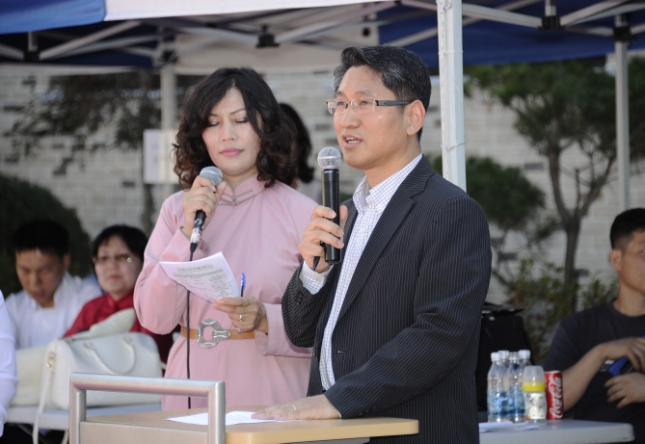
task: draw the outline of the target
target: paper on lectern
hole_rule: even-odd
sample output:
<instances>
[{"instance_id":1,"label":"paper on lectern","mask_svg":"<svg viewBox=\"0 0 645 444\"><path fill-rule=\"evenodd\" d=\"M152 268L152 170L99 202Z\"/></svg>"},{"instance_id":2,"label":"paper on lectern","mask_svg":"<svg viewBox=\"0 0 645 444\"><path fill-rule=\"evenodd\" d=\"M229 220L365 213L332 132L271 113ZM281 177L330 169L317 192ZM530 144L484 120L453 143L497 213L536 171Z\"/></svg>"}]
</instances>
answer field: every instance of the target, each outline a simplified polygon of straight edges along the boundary
<instances>
[{"instance_id":1,"label":"paper on lectern","mask_svg":"<svg viewBox=\"0 0 645 444\"><path fill-rule=\"evenodd\" d=\"M226 414L225 417L225 425L230 426L240 424L248 424L270 422L276 422L275 420L259 419L254 419L250 416L256 412L249 411L234 411ZM197 425L208 425L208 413L201 413L198 414L180 417L167 418L167 420L183 423Z\"/></svg>"},{"instance_id":2,"label":"paper on lectern","mask_svg":"<svg viewBox=\"0 0 645 444\"><path fill-rule=\"evenodd\" d=\"M211 256L191 262L174 262L162 261L160 264L168 276L197 296L210 302L214 302L223 297L240 297L240 289L234 276L222 252L220 252Z\"/></svg>"}]
</instances>

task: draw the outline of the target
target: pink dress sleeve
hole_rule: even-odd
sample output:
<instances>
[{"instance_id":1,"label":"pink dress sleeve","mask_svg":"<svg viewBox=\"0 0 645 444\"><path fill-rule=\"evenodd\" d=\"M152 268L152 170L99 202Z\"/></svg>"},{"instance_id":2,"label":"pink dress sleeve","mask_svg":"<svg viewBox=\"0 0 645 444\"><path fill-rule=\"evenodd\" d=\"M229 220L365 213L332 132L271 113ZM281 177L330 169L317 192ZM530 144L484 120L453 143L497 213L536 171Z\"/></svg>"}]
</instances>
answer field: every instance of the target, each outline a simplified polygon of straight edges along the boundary
<instances>
[{"instance_id":1,"label":"pink dress sleeve","mask_svg":"<svg viewBox=\"0 0 645 444\"><path fill-rule=\"evenodd\" d=\"M167 275L160 265L159 261L187 261L189 257L189 241L180 229L183 222L183 213L177 212L177 205L182 206L183 192L179 192L171 196L163 203L159 218L147 245L144 255L144 265L135 286L134 299L134 306L139 320L142 326L155 333L162 334L170 333L184 316L186 305L184 289L171 279Z\"/></svg>"},{"instance_id":2,"label":"pink dress sleeve","mask_svg":"<svg viewBox=\"0 0 645 444\"><path fill-rule=\"evenodd\" d=\"M269 330L268 335L257 331L255 338L260 352L265 355L291 356L294 357L309 357L312 349L296 347L288 339L284 326L281 303L265 303ZM302 237L305 228L311 219L312 211L316 204L312 199L304 198L298 193L293 193L285 187L280 190L288 202L288 211L284 214L285 220L289 221L289 228L293 234L293 241L297 252L297 247ZM302 259L298 253L297 256L300 262Z\"/></svg>"}]
</instances>

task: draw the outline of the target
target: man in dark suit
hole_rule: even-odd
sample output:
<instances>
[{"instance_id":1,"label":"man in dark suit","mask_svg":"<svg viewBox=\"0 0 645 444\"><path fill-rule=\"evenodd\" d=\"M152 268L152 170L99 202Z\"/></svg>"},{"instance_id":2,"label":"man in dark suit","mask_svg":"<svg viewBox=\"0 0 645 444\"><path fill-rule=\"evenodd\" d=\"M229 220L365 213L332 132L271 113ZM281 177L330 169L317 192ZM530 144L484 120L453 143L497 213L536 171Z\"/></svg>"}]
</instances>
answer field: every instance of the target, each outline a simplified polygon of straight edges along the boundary
<instances>
[{"instance_id":1,"label":"man in dark suit","mask_svg":"<svg viewBox=\"0 0 645 444\"><path fill-rule=\"evenodd\" d=\"M482 209L467 194L435 173L420 152L419 139L430 96L430 83L427 68L417 56L401 47L371 47L344 49L340 66L334 71L336 98L327 102L346 164L365 172L365 177L346 206L341 206L341 228L328 219L335 217L330 208L317 207L298 247L305 261L293 277L282 300L285 327L290 340L299 347L314 347L307 398L265 409L255 417L316 419L379 416L419 419L419 435L374 439L380 443L476 443L479 439L474 375L481 310L489 285L491 256L488 225ZM320 241L343 249L343 263L333 266L326 263ZM314 257L322 257L314 271Z\"/></svg>"}]
</instances>

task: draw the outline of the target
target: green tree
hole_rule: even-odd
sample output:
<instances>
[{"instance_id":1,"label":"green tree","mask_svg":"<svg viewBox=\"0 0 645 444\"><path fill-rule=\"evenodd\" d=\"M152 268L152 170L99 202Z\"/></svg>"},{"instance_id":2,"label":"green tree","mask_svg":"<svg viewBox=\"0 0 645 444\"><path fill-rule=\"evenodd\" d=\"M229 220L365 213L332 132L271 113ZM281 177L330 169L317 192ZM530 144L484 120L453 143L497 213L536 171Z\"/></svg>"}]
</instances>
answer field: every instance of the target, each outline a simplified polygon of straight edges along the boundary
<instances>
[{"instance_id":1,"label":"green tree","mask_svg":"<svg viewBox=\"0 0 645 444\"><path fill-rule=\"evenodd\" d=\"M145 71L113 74L53 77L46 92L41 95L34 95L22 111L22 115L5 135L11 137L14 149L23 151L30 156L38 146L41 138L48 136L72 137L75 141L71 155L75 156L85 150L94 150L104 148L137 149L141 148L143 129L158 128L160 124L159 97L159 77ZM104 140L100 143L89 144L88 140L106 125L115 125L119 129L113 133L112 139Z\"/></svg>"},{"instance_id":2,"label":"green tree","mask_svg":"<svg viewBox=\"0 0 645 444\"><path fill-rule=\"evenodd\" d=\"M508 284L509 301L511 305L525 308L521 314L525 321L525 327L531 341L534 359L538 362L543 362L547 357L552 337L561 320L574 313L574 302L580 300L583 309L590 308L615 298L618 290L617 281L607 284L594 277L586 286L576 282L567 284L564 280L564 272L563 268L550 263L540 264L533 259L522 259L516 276Z\"/></svg>"},{"instance_id":3,"label":"green tree","mask_svg":"<svg viewBox=\"0 0 645 444\"><path fill-rule=\"evenodd\" d=\"M552 216L544 215L545 199L544 192L525 177L521 169L516 167L505 167L488 157L472 157L466 159L467 193L482 206L490 223L495 225L501 234L491 239L491 244L494 254L492 272L493 276L508 289L515 278L514 267L511 266L511 261L517 258L517 252L508 251L508 239L511 233L518 234L521 241L521 249L525 252L535 251L545 239L551 235L556 227L557 222ZM430 157L430 161L434 169L441 175L442 161L440 157Z\"/></svg>"},{"instance_id":4,"label":"green tree","mask_svg":"<svg viewBox=\"0 0 645 444\"><path fill-rule=\"evenodd\" d=\"M548 63L474 67L467 72L470 78L466 91L472 93L476 88L491 98L498 100L516 115L515 127L536 151L547 159L553 197L561 225L567 235L563 272L566 286L576 283L579 275L574 264L582 220L607 183L612 179L616 157L615 100L614 79L606 72L578 61ZM629 65L630 125L631 160L637 162L645 158L645 121L641 118L645 111L645 59L633 59ZM562 166L562 154L571 149L577 149L586 159L584 165L570 171ZM572 204L565 202L562 180L565 175L571 177L575 184L575 197ZM574 310L577 302L575 297L571 302Z\"/></svg>"},{"instance_id":5,"label":"green tree","mask_svg":"<svg viewBox=\"0 0 645 444\"><path fill-rule=\"evenodd\" d=\"M19 179L0 175L0 192L2 207L0 214L0 288L5 296L13 292L20 290L21 286L15 273L15 258L9 248L10 237L20 225L31 220L45 218L61 223L68 230L70 237L70 252L72 260L69 272L76 275L85 276L90 272L90 240L88 234L84 231L78 218L73 210L67 208L48 190Z\"/></svg>"},{"instance_id":6,"label":"green tree","mask_svg":"<svg viewBox=\"0 0 645 444\"><path fill-rule=\"evenodd\" d=\"M22 109L20 117L6 134L11 140L15 154L23 153L27 156L36 156L41 138L50 136L71 137L74 141L69 155L63 158L54 171L61 173L73 162L82 162L82 153L95 151L100 149L137 150L142 149L144 129L159 128L161 119L160 102L161 97L159 76L149 70L126 73L53 77L45 94L35 94ZM145 204L141 222L145 231L150 232L153 226L151 216L157 212L153 208L152 185L143 186L144 193L143 200ZM188 88L200 78L192 76L178 77L178 104ZM97 141L99 133L102 139ZM112 130L103 131L106 127Z\"/></svg>"}]
</instances>

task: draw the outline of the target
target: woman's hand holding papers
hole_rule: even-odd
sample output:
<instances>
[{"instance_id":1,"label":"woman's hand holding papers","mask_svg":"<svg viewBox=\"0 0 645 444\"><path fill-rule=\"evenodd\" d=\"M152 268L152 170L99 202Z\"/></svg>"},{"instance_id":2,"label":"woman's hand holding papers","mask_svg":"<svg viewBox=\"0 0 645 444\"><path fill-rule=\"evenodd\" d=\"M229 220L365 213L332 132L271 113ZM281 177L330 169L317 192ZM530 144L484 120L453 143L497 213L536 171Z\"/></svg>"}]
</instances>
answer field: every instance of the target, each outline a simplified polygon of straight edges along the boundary
<instances>
[{"instance_id":1,"label":"woman's hand holding papers","mask_svg":"<svg viewBox=\"0 0 645 444\"><path fill-rule=\"evenodd\" d=\"M245 297L222 298L218 300L214 303L214 307L219 310L227 313L232 322L235 327L244 331L252 331L257 330L268 334L268 323L265 306L252 296L243 296Z\"/></svg>"}]
</instances>

